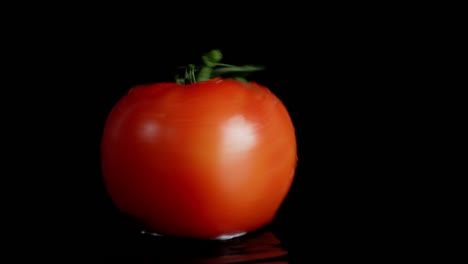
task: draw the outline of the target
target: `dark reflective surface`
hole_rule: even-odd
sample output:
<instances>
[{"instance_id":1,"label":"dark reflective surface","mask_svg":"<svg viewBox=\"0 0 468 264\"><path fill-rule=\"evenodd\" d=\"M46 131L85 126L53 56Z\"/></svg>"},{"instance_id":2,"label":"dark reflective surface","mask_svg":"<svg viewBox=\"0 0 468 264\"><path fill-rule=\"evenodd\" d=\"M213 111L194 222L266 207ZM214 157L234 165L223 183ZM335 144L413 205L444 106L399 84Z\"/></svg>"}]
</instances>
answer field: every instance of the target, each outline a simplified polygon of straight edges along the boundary
<instances>
[{"instance_id":1,"label":"dark reflective surface","mask_svg":"<svg viewBox=\"0 0 468 264\"><path fill-rule=\"evenodd\" d=\"M284 247L278 237L274 232L267 229L263 229L245 235L240 237L222 241L218 240L206 240L186 239L151 235L147 233L137 232L129 233L132 231L115 233L106 237L104 241L106 245L98 250L98 254L103 255L112 259L127 260L132 263L137 263L149 261L152 263L206 263L210 264L223 263L290 263L288 260L288 252Z\"/></svg>"},{"instance_id":2,"label":"dark reflective surface","mask_svg":"<svg viewBox=\"0 0 468 264\"><path fill-rule=\"evenodd\" d=\"M184 241L160 237L146 237L147 242L158 247L154 249L155 256L149 256L147 251L146 257L156 260L175 263L183 262L184 263L207 263L211 264L222 263L241 263L262 261L262 263L288 263L287 258L287 251L282 247L281 243L274 233L267 231L261 231L238 238L226 241Z\"/></svg>"}]
</instances>

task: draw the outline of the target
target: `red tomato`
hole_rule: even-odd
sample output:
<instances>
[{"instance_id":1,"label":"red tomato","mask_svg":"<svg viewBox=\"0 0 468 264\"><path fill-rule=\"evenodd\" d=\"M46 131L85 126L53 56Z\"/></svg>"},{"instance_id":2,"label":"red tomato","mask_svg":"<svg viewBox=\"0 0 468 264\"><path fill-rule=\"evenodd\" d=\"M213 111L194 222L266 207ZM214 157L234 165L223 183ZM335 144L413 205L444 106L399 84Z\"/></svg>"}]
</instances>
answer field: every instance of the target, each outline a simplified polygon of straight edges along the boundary
<instances>
[{"instance_id":1,"label":"red tomato","mask_svg":"<svg viewBox=\"0 0 468 264\"><path fill-rule=\"evenodd\" d=\"M209 239L225 235L253 231L271 222L289 190L294 176L297 160L295 131L288 112L280 100L265 87L253 82L246 83L234 80L216 78L211 80L185 85L173 83L156 83L134 87L114 106L106 122L102 140L102 167L104 180L111 198L120 210L143 221L154 232L165 235Z\"/></svg>"}]
</instances>

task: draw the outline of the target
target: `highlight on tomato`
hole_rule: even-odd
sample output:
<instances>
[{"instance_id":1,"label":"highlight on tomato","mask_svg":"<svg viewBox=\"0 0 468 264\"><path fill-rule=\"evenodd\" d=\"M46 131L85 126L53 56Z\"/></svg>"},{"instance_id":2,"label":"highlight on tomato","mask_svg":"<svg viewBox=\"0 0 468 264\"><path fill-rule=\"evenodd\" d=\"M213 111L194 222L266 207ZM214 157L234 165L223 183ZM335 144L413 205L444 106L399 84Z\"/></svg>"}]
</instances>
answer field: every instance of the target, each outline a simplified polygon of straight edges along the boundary
<instances>
[{"instance_id":1,"label":"highlight on tomato","mask_svg":"<svg viewBox=\"0 0 468 264\"><path fill-rule=\"evenodd\" d=\"M220 63L223 54L218 50L213 50L202 57L202 67L189 65L184 74L177 76L175 82L150 83L133 87L114 105L105 122L101 145L101 162L103 179L110 197L118 210L144 223L146 231L168 236L203 239L226 239L254 231L271 223L290 189L295 173L297 158L295 129L285 105L266 87L255 82L233 77L237 74L261 70L256 66L236 66Z\"/></svg>"}]
</instances>

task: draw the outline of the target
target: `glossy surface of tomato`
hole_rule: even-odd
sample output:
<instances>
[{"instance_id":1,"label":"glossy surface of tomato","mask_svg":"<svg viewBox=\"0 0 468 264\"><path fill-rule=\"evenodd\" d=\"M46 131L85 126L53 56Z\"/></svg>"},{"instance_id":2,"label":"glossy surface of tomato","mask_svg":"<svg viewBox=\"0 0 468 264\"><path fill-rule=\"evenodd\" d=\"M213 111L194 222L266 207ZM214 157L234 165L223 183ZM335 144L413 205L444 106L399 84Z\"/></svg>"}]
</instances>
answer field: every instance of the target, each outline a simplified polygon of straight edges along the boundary
<instances>
[{"instance_id":1,"label":"glossy surface of tomato","mask_svg":"<svg viewBox=\"0 0 468 264\"><path fill-rule=\"evenodd\" d=\"M224 235L253 231L271 222L289 190L293 179L297 160L295 131L288 112L280 100L265 87L252 82L247 84L239 81L218 78L212 80L186 85L171 83L160 83L136 86L117 102L109 115L104 128L101 146L102 170L107 189L116 206L123 212L142 220L154 232L166 235L209 239Z\"/></svg>"}]
</instances>

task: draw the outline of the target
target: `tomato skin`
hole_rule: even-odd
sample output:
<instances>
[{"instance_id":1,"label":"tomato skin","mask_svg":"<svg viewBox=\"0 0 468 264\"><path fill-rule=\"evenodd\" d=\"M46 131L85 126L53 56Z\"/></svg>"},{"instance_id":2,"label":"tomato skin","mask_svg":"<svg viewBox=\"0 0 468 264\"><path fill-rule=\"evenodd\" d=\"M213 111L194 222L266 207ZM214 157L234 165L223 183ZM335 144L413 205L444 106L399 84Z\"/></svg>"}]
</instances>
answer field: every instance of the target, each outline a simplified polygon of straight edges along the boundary
<instances>
[{"instance_id":1,"label":"tomato skin","mask_svg":"<svg viewBox=\"0 0 468 264\"><path fill-rule=\"evenodd\" d=\"M253 231L271 222L289 190L294 176L297 158L294 126L286 109L279 99L265 87L252 82L247 84L233 80L217 78L212 80L186 85L171 83L160 83L136 86L117 102L108 117L104 129L101 146L102 173L109 195L120 210L143 221L154 232L166 235L208 239L227 234Z\"/></svg>"}]
</instances>

